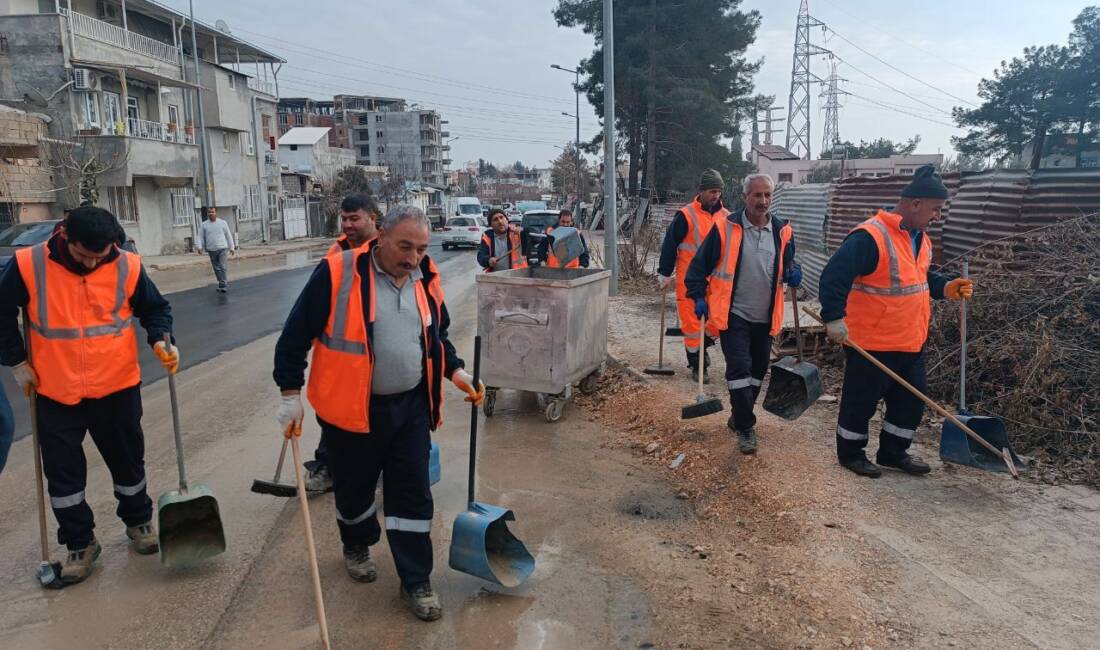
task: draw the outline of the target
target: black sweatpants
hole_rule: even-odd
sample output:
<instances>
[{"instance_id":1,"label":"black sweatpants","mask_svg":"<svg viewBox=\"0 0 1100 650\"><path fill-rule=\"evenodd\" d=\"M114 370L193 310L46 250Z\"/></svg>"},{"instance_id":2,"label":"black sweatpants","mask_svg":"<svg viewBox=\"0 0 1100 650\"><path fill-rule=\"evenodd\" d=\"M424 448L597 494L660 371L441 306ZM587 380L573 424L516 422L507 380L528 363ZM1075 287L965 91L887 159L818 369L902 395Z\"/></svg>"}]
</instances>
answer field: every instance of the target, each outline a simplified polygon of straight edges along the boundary
<instances>
[{"instance_id":1,"label":"black sweatpants","mask_svg":"<svg viewBox=\"0 0 1100 650\"><path fill-rule=\"evenodd\" d=\"M879 401L885 398L886 412L880 437L878 458L892 460L904 455L912 442L915 431L923 415L923 402L880 370L854 350L846 347L846 363L836 438L838 458L842 460L864 456L869 437L869 422L875 413ZM923 352L871 352L871 355L922 392L926 392L925 356Z\"/></svg>"},{"instance_id":2,"label":"black sweatpants","mask_svg":"<svg viewBox=\"0 0 1100 650\"><path fill-rule=\"evenodd\" d=\"M428 581L433 567L433 553L430 535L433 513L433 502L429 484L430 414L424 384L412 390L389 396L372 395L369 412L371 431L366 434L345 431L320 420L327 449L329 469L332 474L338 527L343 546L375 545L380 540L381 530L376 515L375 490L380 471L382 473L386 533L398 574L403 584L410 586Z\"/></svg>"},{"instance_id":3,"label":"black sweatpants","mask_svg":"<svg viewBox=\"0 0 1100 650\"><path fill-rule=\"evenodd\" d=\"M746 431L754 427L756 422L753 407L761 389L763 379L769 367L772 340L769 323L751 323L732 313L729 315L728 328L720 333L721 348L726 361L726 378L734 422L734 428L738 431Z\"/></svg>"},{"instance_id":4,"label":"black sweatpants","mask_svg":"<svg viewBox=\"0 0 1100 650\"><path fill-rule=\"evenodd\" d=\"M39 394L36 400L40 443L51 505L58 524L58 542L73 550L85 547L94 539L94 515L85 498L87 464L82 445L85 435L89 432L112 476L115 496L118 501L117 514L128 527L151 521L153 503L147 494L144 464L144 440L140 422L143 413L139 384L98 399L85 399L75 405L65 405Z\"/></svg>"},{"instance_id":5,"label":"black sweatpants","mask_svg":"<svg viewBox=\"0 0 1100 650\"><path fill-rule=\"evenodd\" d=\"M322 429L319 442L314 454L314 459L303 463L304 467L311 472L316 472L319 468L324 468L328 466L328 453L324 426Z\"/></svg>"}]
</instances>

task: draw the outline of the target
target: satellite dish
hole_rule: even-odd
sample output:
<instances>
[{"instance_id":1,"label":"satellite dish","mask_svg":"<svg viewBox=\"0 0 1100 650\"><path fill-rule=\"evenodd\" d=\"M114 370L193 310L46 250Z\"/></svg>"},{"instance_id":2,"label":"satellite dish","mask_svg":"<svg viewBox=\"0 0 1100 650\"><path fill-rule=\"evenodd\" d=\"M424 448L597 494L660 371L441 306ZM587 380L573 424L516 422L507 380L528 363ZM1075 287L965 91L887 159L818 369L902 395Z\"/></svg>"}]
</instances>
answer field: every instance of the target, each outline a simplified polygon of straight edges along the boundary
<instances>
[{"instance_id":1,"label":"satellite dish","mask_svg":"<svg viewBox=\"0 0 1100 650\"><path fill-rule=\"evenodd\" d=\"M231 34L228 24L223 19L218 19L215 23L215 28L220 31L226 34Z\"/></svg>"}]
</instances>

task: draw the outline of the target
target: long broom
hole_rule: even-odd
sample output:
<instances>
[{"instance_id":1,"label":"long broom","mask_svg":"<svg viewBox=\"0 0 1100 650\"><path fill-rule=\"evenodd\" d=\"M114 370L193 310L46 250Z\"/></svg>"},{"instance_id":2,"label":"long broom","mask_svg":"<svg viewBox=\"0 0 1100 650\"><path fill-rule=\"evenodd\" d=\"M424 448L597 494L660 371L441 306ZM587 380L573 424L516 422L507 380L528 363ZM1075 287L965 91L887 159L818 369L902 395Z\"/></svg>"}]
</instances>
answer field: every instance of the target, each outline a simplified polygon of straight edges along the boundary
<instances>
[{"instance_id":1,"label":"long broom","mask_svg":"<svg viewBox=\"0 0 1100 650\"><path fill-rule=\"evenodd\" d=\"M663 355L664 339L666 335L665 321L667 298L667 291L661 289L661 298L660 325L658 364L648 366L643 370L646 374L662 376L670 376L675 374L673 369L663 365Z\"/></svg>"},{"instance_id":2,"label":"long broom","mask_svg":"<svg viewBox=\"0 0 1100 650\"><path fill-rule=\"evenodd\" d=\"M717 413L722 411L722 403L718 398L706 396L704 390L705 355L703 342L705 338L706 326L706 317L700 318L701 329L700 350L698 362L698 381L699 391L694 403L682 407L681 419L689 419L701 417Z\"/></svg>"}]
</instances>

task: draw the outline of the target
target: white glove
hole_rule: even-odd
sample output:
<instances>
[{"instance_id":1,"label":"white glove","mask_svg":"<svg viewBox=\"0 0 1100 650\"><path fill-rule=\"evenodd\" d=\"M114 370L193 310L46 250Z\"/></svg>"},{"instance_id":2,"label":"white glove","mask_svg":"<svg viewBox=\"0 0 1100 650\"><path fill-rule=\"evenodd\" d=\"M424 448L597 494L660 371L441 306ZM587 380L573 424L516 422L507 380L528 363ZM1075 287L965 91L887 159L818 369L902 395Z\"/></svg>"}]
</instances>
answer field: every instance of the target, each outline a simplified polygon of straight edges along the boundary
<instances>
[{"instance_id":1,"label":"white glove","mask_svg":"<svg viewBox=\"0 0 1100 650\"><path fill-rule=\"evenodd\" d=\"M15 382L21 387L25 395L29 397L32 389L38 386L38 378L34 368L26 361L24 361L12 367L12 371Z\"/></svg>"},{"instance_id":2,"label":"white glove","mask_svg":"<svg viewBox=\"0 0 1100 650\"><path fill-rule=\"evenodd\" d=\"M465 400L479 406L483 403L486 389L483 382L479 380L476 390L473 386L473 377L466 371L460 368L454 372L451 379L455 386L467 394Z\"/></svg>"},{"instance_id":3,"label":"white glove","mask_svg":"<svg viewBox=\"0 0 1100 650\"><path fill-rule=\"evenodd\" d=\"M826 323L826 331L828 338L841 345L848 340L849 333L847 325L843 319L838 319Z\"/></svg>"},{"instance_id":4,"label":"white glove","mask_svg":"<svg viewBox=\"0 0 1100 650\"><path fill-rule=\"evenodd\" d=\"M670 276L668 277L658 274L658 285L661 290L665 290L671 283L672 279Z\"/></svg>"},{"instance_id":5,"label":"white glove","mask_svg":"<svg viewBox=\"0 0 1100 650\"><path fill-rule=\"evenodd\" d=\"M304 411L300 393L281 395L280 402L276 414L276 418L284 435L289 437L288 433L293 433L300 436L301 427L301 423L304 417Z\"/></svg>"}]
</instances>

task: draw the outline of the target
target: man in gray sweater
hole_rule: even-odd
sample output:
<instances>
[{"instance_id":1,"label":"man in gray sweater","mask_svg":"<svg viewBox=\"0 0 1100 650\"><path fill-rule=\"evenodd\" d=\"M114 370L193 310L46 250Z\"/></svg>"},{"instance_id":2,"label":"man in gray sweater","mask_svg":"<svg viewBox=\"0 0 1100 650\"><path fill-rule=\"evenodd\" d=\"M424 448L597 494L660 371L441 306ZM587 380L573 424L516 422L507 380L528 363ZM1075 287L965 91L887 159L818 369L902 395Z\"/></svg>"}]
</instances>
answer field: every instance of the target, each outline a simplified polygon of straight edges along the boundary
<instances>
[{"instance_id":1,"label":"man in gray sweater","mask_svg":"<svg viewBox=\"0 0 1100 650\"><path fill-rule=\"evenodd\" d=\"M237 249L233 234L227 222L217 218L216 208L210 207L207 212L208 219L201 224L197 248L200 256L204 250L208 253L218 284L217 290L225 294L228 288L226 268L226 264L229 254Z\"/></svg>"}]
</instances>

